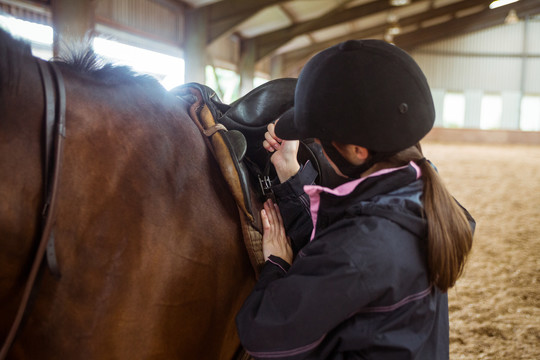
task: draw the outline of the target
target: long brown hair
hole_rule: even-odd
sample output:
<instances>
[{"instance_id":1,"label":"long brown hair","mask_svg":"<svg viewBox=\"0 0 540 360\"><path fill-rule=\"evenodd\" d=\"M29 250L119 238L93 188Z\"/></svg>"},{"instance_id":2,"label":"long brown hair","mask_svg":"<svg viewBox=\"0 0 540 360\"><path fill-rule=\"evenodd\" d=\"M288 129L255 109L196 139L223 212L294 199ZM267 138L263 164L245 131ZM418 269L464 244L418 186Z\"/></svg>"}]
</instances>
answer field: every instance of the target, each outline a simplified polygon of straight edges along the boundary
<instances>
[{"instance_id":1,"label":"long brown hair","mask_svg":"<svg viewBox=\"0 0 540 360\"><path fill-rule=\"evenodd\" d=\"M417 163L422 170L424 215L428 224L427 249L428 247L427 262L430 281L444 292L453 286L462 273L469 253L472 247L473 233L465 211L452 196L435 169L429 162L424 160L420 143L396 154L383 162L377 164L373 167L380 168L406 165L411 160Z\"/></svg>"}]
</instances>

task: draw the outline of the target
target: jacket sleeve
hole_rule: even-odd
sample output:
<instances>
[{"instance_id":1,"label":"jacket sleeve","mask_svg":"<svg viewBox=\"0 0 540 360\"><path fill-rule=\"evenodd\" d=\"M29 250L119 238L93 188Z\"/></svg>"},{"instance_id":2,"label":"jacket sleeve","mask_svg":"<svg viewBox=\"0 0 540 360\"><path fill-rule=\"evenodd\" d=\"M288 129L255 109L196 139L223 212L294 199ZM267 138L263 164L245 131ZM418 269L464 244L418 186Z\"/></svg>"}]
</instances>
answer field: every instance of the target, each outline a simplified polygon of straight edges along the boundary
<instances>
[{"instance_id":1,"label":"jacket sleeve","mask_svg":"<svg viewBox=\"0 0 540 360\"><path fill-rule=\"evenodd\" d=\"M317 176L317 172L309 161L301 169L298 173L285 182L275 186L272 188L282 215L286 232L290 238L294 254L297 254L300 249L308 242L313 228L310 211L310 204L308 195L304 193L303 185L310 185L314 183Z\"/></svg>"},{"instance_id":2,"label":"jacket sleeve","mask_svg":"<svg viewBox=\"0 0 540 360\"><path fill-rule=\"evenodd\" d=\"M367 304L370 300L359 270L343 248L331 242L320 242L317 246L310 242L309 250L304 249L308 254L297 257L293 265L287 273L283 272L278 277L279 267L269 262L266 263L258 283L254 290L245 302L236 319L239 336L244 348L257 359L275 358L286 359L302 359L311 354L324 339L328 332L356 312L362 304Z\"/></svg>"}]
</instances>

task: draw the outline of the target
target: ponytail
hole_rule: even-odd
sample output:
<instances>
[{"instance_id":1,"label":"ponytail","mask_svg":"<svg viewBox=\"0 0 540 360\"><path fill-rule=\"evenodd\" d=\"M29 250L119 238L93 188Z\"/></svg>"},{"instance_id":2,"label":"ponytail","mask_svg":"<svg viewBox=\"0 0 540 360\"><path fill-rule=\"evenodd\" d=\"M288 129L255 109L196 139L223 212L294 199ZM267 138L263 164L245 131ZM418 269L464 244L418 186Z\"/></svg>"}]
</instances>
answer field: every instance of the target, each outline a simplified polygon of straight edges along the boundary
<instances>
[{"instance_id":1,"label":"ponytail","mask_svg":"<svg viewBox=\"0 0 540 360\"><path fill-rule=\"evenodd\" d=\"M383 163L379 163L374 166L381 167L403 165L412 160L416 162L422 171L424 215L428 223L427 242L427 264L430 282L434 284L443 292L454 286L456 281L462 274L467 258L472 246L473 233L465 211L450 194L439 175L430 163L423 158L420 143L391 157Z\"/></svg>"},{"instance_id":2,"label":"ponytail","mask_svg":"<svg viewBox=\"0 0 540 360\"><path fill-rule=\"evenodd\" d=\"M467 256L471 249L473 236L471 227L464 210L451 195L435 170L427 161L420 164L424 184L423 201L425 214L428 225L428 251L427 262L430 280L444 293L453 286L462 273L466 262Z\"/></svg>"}]
</instances>

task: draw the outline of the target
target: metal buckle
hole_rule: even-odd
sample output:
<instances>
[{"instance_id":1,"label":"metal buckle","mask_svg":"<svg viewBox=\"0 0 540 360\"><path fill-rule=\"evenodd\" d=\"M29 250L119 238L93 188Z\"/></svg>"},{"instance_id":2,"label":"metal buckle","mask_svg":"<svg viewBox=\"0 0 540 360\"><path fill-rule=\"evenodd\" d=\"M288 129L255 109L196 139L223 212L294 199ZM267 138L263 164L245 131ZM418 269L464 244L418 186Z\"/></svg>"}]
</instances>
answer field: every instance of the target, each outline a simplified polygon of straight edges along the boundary
<instances>
[{"instance_id":1,"label":"metal buckle","mask_svg":"<svg viewBox=\"0 0 540 360\"><path fill-rule=\"evenodd\" d=\"M264 176L258 175L259 184L263 195L268 196L273 196L273 192L271 188L272 186L271 180L269 176Z\"/></svg>"}]
</instances>

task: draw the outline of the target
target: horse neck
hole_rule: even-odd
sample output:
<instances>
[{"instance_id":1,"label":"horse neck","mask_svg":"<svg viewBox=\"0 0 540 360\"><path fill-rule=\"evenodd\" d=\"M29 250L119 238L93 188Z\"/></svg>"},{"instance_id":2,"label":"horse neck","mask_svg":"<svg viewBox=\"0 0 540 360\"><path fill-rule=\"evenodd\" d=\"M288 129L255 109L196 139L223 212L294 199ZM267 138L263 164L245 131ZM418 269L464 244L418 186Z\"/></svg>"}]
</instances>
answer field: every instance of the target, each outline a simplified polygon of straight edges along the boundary
<instances>
[{"instance_id":1,"label":"horse neck","mask_svg":"<svg viewBox=\"0 0 540 360\"><path fill-rule=\"evenodd\" d=\"M0 130L0 201L0 263L0 276L3 280L0 284L0 299L8 299L2 304L2 313L14 314L21 296L15 296L23 286L31 259L29 255L33 253L36 239L41 225L41 210L43 198L43 175L42 142L43 92L35 59L28 54L21 53L19 49L7 46L4 32L0 37L2 51L0 55ZM12 319L8 316L2 316L0 322L0 342L4 339ZM10 45L17 45L13 41Z\"/></svg>"},{"instance_id":2,"label":"horse neck","mask_svg":"<svg viewBox=\"0 0 540 360\"><path fill-rule=\"evenodd\" d=\"M0 172L2 179L0 186L0 190L5 208L13 217L13 225L27 235L35 232L35 226L38 222L38 208L42 200L42 143L43 92L35 59L30 57L19 57L17 65L19 71L10 70L12 80L10 84L2 83L0 104L2 116L0 120ZM22 205L15 197L24 192L27 197ZM3 68L5 64L4 59L0 59Z\"/></svg>"}]
</instances>

